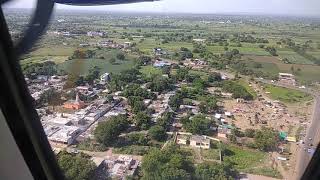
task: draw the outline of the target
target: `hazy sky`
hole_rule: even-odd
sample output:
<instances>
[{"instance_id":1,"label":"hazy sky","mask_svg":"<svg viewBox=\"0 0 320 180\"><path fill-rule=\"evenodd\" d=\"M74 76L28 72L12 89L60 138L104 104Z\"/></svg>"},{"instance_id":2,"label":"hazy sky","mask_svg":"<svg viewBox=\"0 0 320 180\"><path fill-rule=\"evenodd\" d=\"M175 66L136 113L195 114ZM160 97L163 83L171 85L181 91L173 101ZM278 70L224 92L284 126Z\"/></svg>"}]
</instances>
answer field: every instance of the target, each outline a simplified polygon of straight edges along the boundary
<instances>
[{"instance_id":1,"label":"hazy sky","mask_svg":"<svg viewBox=\"0 0 320 180\"><path fill-rule=\"evenodd\" d=\"M164 0L156 2L141 3L125 5L102 6L86 7L76 7L64 5L57 5L57 9L82 9L89 10L122 11L145 12L153 12L174 13L172 12L181 13L214 13L212 14L221 13L244 13L267 14L274 14L297 15L315 15L320 16L320 0ZM7 3L7 7L23 8L27 8L34 7L35 0L11 0L13 2Z\"/></svg>"}]
</instances>

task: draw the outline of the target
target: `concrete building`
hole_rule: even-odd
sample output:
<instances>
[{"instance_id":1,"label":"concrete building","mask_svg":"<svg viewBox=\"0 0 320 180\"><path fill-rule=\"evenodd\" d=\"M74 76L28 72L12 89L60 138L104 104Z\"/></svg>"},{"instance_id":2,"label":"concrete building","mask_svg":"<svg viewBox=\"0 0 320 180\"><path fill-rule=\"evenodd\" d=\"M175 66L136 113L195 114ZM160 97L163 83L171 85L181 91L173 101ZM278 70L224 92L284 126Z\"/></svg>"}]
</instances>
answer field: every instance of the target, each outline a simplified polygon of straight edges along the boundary
<instances>
[{"instance_id":1,"label":"concrete building","mask_svg":"<svg viewBox=\"0 0 320 180\"><path fill-rule=\"evenodd\" d=\"M205 137L197 135L193 135L192 137L191 135L190 142L190 146L199 148L208 149L210 148L210 139L206 139Z\"/></svg>"},{"instance_id":2,"label":"concrete building","mask_svg":"<svg viewBox=\"0 0 320 180\"><path fill-rule=\"evenodd\" d=\"M199 43L205 43L206 41L206 39L193 39L194 42Z\"/></svg>"},{"instance_id":3,"label":"concrete building","mask_svg":"<svg viewBox=\"0 0 320 180\"><path fill-rule=\"evenodd\" d=\"M295 76L293 74L285 73L279 73L279 83L283 84L284 85L288 85L295 86L296 84Z\"/></svg>"},{"instance_id":4,"label":"concrete building","mask_svg":"<svg viewBox=\"0 0 320 180\"><path fill-rule=\"evenodd\" d=\"M108 177L114 179L118 179L125 180L127 176L131 176L135 174L137 169L140 164L140 161L136 160L129 156L122 155L118 157L112 156L106 157L106 159L102 161L99 159L94 160L96 164L100 163L101 161L100 165L97 165L98 167L96 173L98 173L98 177Z\"/></svg>"},{"instance_id":5,"label":"concrete building","mask_svg":"<svg viewBox=\"0 0 320 180\"><path fill-rule=\"evenodd\" d=\"M132 42L124 42L124 46L123 44L124 48L128 48L132 46Z\"/></svg>"},{"instance_id":6,"label":"concrete building","mask_svg":"<svg viewBox=\"0 0 320 180\"><path fill-rule=\"evenodd\" d=\"M183 135L177 135L177 138L176 143L182 145L187 145L188 141L188 137Z\"/></svg>"},{"instance_id":7,"label":"concrete building","mask_svg":"<svg viewBox=\"0 0 320 180\"><path fill-rule=\"evenodd\" d=\"M78 127L74 126L50 126L50 125L45 128L45 131L49 140L54 142L61 143L69 145L72 144L77 137L77 136L81 134L81 131Z\"/></svg>"}]
</instances>

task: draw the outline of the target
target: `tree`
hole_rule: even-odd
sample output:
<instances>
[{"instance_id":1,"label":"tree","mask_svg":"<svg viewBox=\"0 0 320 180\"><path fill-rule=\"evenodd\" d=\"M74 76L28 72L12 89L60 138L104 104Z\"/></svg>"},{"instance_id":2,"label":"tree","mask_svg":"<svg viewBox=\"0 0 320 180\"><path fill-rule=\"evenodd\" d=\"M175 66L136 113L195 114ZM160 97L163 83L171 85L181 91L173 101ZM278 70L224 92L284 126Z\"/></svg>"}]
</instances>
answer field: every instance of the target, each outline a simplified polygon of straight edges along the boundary
<instances>
[{"instance_id":1,"label":"tree","mask_svg":"<svg viewBox=\"0 0 320 180\"><path fill-rule=\"evenodd\" d=\"M278 56L277 51L274 47L267 47L266 50L268 52L273 56Z\"/></svg>"},{"instance_id":2,"label":"tree","mask_svg":"<svg viewBox=\"0 0 320 180\"><path fill-rule=\"evenodd\" d=\"M225 163L221 164L214 162L210 163L206 163L200 164L196 167L195 174L195 179L198 180L209 180L207 179L216 180L228 180L235 179L237 176L238 172L234 169L232 165Z\"/></svg>"},{"instance_id":3,"label":"tree","mask_svg":"<svg viewBox=\"0 0 320 180\"><path fill-rule=\"evenodd\" d=\"M109 95L106 96L106 98L107 102L112 103L114 100L113 96L109 94Z\"/></svg>"},{"instance_id":4,"label":"tree","mask_svg":"<svg viewBox=\"0 0 320 180\"><path fill-rule=\"evenodd\" d=\"M118 53L116 56L116 58L120 60L124 60L125 59L125 55L122 53Z\"/></svg>"},{"instance_id":5,"label":"tree","mask_svg":"<svg viewBox=\"0 0 320 180\"><path fill-rule=\"evenodd\" d=\"M208 119L203 115L199 114L201 115L197 115L189 119L184 125L185 129L189 132L194 134L198 134L203 135L203 134L208 135L210 131L210 127L213 125L213 121L209 119Z\"/></svg>"},{"instance_id":6,"label":"tree","mask_svg":"<svg viewBox=\"0 0 320 180\"><path fill-rule=\"evenodd\" d=\"M87 156L82 153L76 155L70 154L65 151L61 151L57 156L57 161L67 180L90 180L94 174L94 171L96 168L95 164L90 160L88 156Z\"/></svg>"},{"instance_id":7,"label":"tree","mask_svg":"<svg viewBox=\"0 0 320 180\"><path fill-rule=\"evenodd\" d=\"M140 129L145 130L146 130L150 127L151 123L151 117L144 112L138 112L134 118L136 126Z\"/></svg>"},{"instance_id":8,"label":"tree","mask_svg":"<svg viewBox=\"0 0 320 180\"><path fill-rule=\"evenodd\" d=\"M199 108L201 113L206 113L211 112L217 109L218 105L217 106L217 101L215 97L210 96L208 97L207 97L205 101L200 102Z\"/></svg>"},{"instance_id":9,"label":"tree","mask_svg":"<svg viewBox=\"0 0 320 180\"><path fill-rule=\"evenodd\" d=\"M89 84L93 84L94 80L98 78L100 73L100 67L96 66L94 66L94 67L90 69L88 75L84 78L86 82L87 81Z\"/></svg>"},{"instance_id":10,"label":"tree","mask_svg":"<svg viewBox=\"0 0 320 180\"><path fill-rule=\"evenodd\" d=\"M157 140L157 141L161 141L165 140L166 136L166 132L164 128L162 126L156 125L154 126L153 126L149 129L148 133L151 138Z\"/></svg>"},{"instance_id":11,"label":"tree","mask_svg":"<svg viewBox=\"0 0 320 180\"><path fill-rule=\"evenodd\" d=\"M42 105L46 103L48 103L48 105L55 106L61 105L63 102L63 100L61 100L61 93L57 92L54 88L51 88L43 92L40 96L38 101L40 105Z\"/></svg>"},{"instance_id":12,"label":"tree","mask_svg":"<svg viewBox=\"0 0 320 180\"><path fill-rule=\"evenodd\" d=\"M114 58L112 58L108 61L112 64L115 64L116 63L116 59Z\"/></svg>"},{"instance_id":13,"label":"tree","mask_svg":"<svg viewBox=\"0 0 320 180\"><path fill-rule=\"evenodd\" d=\"M106 146L110 146L120 134L123 131L128 127L128 122L126 116L122 115L118 115L120 116L111 117L108 121L98 123L98 125L94 131L94 136L96 140L100 143L102 143Z\"/></svg>"},{"instance_id":14,"label":"tree","mask_svg":"<svg viewBox=\"0 0 320 180\"><path fill-rule=\"evenodd\" d=\"M175 111L178 110L178 109L183 101L183 97L181 93L182 92L177 91L175 95L170 97L169 101L169 105L172 109L173 110Z\"/></svg>"},{"instance_id":15,"label":"tree","mask_svg":"<svg viewBox=\"0 0 320 180\"><path fill-rule=\"evenodd\" d=\"M151 61L151 57L147 56L140 56L137 61L137 64L142 65L146 65L150 63Z\"/></svg>"},{"instance_id":16,"label":"tree","mask_svg":"<svg viewBox=\"0 0 320 180\"><path fill-rule=\"evenodd\" d=\"M267 151L274 150L275 146L276 147L278 140L279 142L278 132L275 130L271 128L267 128L263 127L262 129L255 132L255 137L254 135L255 143L259 149L264 150L262 151Z\"/></svg>"},{"instance_id":17,"label":"tree","mask_svg":"<svg viewBox=\"0 0 320 180\"><path fill-rule=\"evenodd\" d=\"M184 68L179 68L177 71L177 76L176 74L177 79L181 81L185 79L188 74L188 69Z\"/></svg>"},{"instance_id":18,"label":"tree","mask_svg":"<svg viewBox=\"0 0 320 180\"><path fill-rule=\"evenodd\" d=\"M253 98L253 97L246 89L246 88L239 84L235 82L231 81L224 81L222 85L222 90L233 94L232 97L235 98L242 98L248 100L252 100Z\"/></svg>"},{"instance_id":19,"label":"tree","mask_svg":"<svg viewBox=\"0 0 320 180\"><path fill-rule=\"evenodd\" d=\"M170 84L168 78L160 76L156 76L158 77L153 78L152 82L150 83L149 88L153 91L160 92L160 93L166 90L169 90L170 88Z\"/></svg>"},{"instance_id":20,"label":"tree","mask_svg":"<svg viewBox=\"0 0 320 180\"><path fill-rule=\"evenodd\" d=\"M222 79L220 73L214 72L212 73L210 73L208 78L208 82L212 83L215 82L220 82Z\"/></svg>"},{"instance_id":21,"label":"tree","mask_svg":"<svg viewBox=\"0 0 320 180\"><path fill-rule=\"evenodd\" d=\"M186 180L190 180L192 175L192 164L177 146L169 144L166 148L162 150L156 149L151 151L146 155L144 157L142 161L143 180L153 180L164 179L177 180L181 179Z\"/></svg>"},{"instance_id":22,"label":"tree","mask_svg":"<svg viewBox=\"0 0 320 180\"><path fill-rule=\"evenodd\" d=\"M244 133L246 137L253 138L255 135L255 130L253 129L246 129Z\"/></svg>"}]
</instances>

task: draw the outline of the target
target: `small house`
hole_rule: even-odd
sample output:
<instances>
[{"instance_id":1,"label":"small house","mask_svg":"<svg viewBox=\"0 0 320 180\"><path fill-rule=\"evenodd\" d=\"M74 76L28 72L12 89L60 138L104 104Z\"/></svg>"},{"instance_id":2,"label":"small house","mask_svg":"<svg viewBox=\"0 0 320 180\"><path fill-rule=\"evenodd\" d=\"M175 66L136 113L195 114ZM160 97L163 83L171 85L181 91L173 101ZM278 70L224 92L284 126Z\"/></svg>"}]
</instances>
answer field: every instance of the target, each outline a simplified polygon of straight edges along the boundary
<instances>
[{"instance_id":1,"label":"small house","mask_svg":"<svg viewBox=\"0 0 320 180\"><path fill-rule=\"evenodd\" d=\"M208 149L210 148L210 139L206 139L205 137L197 135L193 135L190 139L190 146L199 148Z\"/></svg>"}]
</instances>

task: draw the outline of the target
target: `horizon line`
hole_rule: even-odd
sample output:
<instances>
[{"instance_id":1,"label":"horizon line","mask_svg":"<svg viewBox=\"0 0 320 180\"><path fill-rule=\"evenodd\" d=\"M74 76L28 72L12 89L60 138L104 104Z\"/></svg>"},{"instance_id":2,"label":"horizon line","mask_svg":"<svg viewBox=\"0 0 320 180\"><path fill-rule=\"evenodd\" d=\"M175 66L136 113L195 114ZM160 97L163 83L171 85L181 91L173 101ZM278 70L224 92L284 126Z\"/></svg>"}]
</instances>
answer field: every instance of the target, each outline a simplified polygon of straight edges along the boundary
<instances>
[{"instance_id":1,"label":"horizon line","mask_svg":"<svg viewBox=\"0 0 320 180\"><path fill-rule=\"evenodd\" d=\"M110 12L117 13L122 13L143 14L161 14L165 15L170 14L174 14L179 15L177 14L192 15L243 15L264 16L278 16L297 17L303 17L320 18L320 14L292 14L276 13L256 12L211 12L213 13L207 12L164 12L158 11L154 12L150 11L136 11L122 10L124 11L118 10L105 10L99 9L95 10L89 9L75 9L59 8L55 8L55 11L75 11L79 12L83 11L97 13L97 12L101 13L102 12L106 13ZM36 8L34 7L24 7L26 8L20 7L3 7L4 11L5 9L18 10L31 10Z\"/></svg>"}]
</instances>

